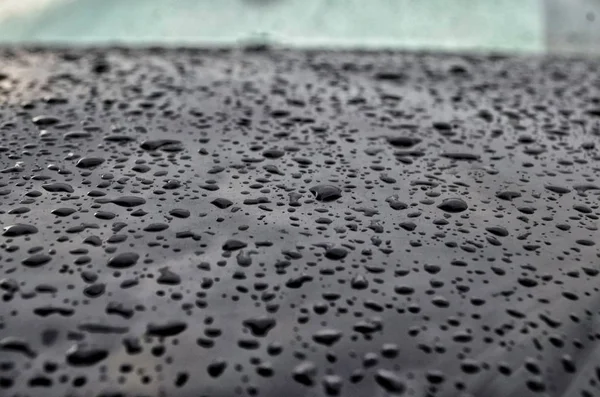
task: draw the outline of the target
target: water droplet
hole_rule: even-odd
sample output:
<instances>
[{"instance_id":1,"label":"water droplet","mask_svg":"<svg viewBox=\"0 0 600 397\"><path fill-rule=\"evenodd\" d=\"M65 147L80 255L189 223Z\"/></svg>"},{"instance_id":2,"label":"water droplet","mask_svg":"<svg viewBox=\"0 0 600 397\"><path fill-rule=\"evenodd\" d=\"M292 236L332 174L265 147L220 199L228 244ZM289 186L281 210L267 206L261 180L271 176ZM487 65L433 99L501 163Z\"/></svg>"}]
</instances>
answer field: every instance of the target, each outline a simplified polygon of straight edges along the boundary
<instances>
[{"instance_id":1,"label":"water droplet","mask_svg":"<svg viewBox=\"0 0 600 397\"><path fill-rule=\"evenodd\" d=\"M445 200L437 207L446 212L453 213L457 213L465 211L468 207L467 203L463 200L459 198L450 198Z\"/></svg>"},{"instance_id":2,"label":"water droplet","mask_svg":"<svg viewBox=\"0 0 600 397\"><path fill-rule=\"evenodd\" d=\"M314 194L317 200L325 202L334 201L341 197L341 189L335 186L331 185L317 185L310 188L310 192Z\"/></svg>"}]
</instances>

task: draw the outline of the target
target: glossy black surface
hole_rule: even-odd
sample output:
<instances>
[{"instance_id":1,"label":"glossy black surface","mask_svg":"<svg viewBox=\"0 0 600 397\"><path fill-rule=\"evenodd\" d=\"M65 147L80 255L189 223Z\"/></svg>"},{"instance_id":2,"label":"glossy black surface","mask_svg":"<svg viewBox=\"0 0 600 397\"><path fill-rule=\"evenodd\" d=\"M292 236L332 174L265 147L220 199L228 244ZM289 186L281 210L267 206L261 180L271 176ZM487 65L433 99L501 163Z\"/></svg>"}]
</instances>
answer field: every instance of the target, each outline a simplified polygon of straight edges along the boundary
<instances>
[{"instance_id":1,"label":"glossy black surface","mask_svg":"<svg viewBox=\"0 0 600 397\"><path fill-rule=\"evenodd\" d=\"M0 192L2 227L0 273L0 396L387 396L600 396L598 252L600 99L598 61L389 53L269 51L255 47L252 51L164 50L0 50Z\"/></svg>"}]
</instances>

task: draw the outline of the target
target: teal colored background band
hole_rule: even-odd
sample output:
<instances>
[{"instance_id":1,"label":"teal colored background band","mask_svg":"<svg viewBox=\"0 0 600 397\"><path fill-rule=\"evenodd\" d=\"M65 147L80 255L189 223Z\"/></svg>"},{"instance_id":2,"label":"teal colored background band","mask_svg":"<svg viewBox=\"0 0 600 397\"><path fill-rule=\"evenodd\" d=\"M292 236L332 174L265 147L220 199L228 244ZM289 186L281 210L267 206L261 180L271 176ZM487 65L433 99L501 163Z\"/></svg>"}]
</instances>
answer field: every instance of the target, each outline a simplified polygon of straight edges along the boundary
<instances>
[{"instance_id":1,"label":"teal colored background band","mask_svg":"<svg viewBox=\"0 0 600 397\"><path fill-rule=\"evenodd\" d=\"M398 48L406 49L498 51L542 53L550 51L600 53L599 43L600 29L595 12L600 10L600 1L594 0L0 0L0 43L18 43L129 44L212 45L230 44L242 40L264 40L285 46Z\"/></svg>"}]
</instances>

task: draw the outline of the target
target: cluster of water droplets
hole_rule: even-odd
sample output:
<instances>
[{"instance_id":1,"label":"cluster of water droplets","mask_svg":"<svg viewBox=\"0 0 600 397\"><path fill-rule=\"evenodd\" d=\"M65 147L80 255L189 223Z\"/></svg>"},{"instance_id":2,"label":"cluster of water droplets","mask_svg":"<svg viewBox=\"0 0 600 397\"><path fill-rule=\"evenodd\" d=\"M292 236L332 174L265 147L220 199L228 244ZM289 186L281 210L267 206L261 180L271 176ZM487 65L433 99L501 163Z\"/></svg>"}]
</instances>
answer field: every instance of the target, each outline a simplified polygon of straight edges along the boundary
<instances>
[{"instance_id":1,"label":"cluster of water droplets","mask_svg":"<svg viewBox=\"0 0 600 397\"><path fill-rule=\"evenodd\" d=\"M0 196L3 227L0 258L0 395L184 396L257 395L399 395L420 396L597 395L600 378L597 323L598 309L598 150L600 107L597 65L582 61L360 53L258 51L232 56L228 51L152 50L1 52L0 57Z\"/></svg>"}]
</instances>

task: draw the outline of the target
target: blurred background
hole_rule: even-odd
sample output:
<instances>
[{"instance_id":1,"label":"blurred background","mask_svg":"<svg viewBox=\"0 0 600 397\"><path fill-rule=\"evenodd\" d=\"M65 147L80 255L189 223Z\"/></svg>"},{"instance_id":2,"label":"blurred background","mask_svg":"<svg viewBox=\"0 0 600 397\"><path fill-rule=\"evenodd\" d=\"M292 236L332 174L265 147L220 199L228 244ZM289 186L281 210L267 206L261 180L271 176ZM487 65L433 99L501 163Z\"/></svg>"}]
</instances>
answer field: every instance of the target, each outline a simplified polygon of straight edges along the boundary
<instances>
[{"instance_id":1,"label":"blurred background","mask_svg":"<svg viewBox=\"0 0 600 397\"><path fill-rule=\"evenodd\" d=\"M0 0L0 43L41 43L93 45L119 44L140 45L226 45L247 41L272 43L276 45L310 47L357 47L460 51L498 51L502 52L600 54L600 0Z\"/></svg>"}]
</instances>

